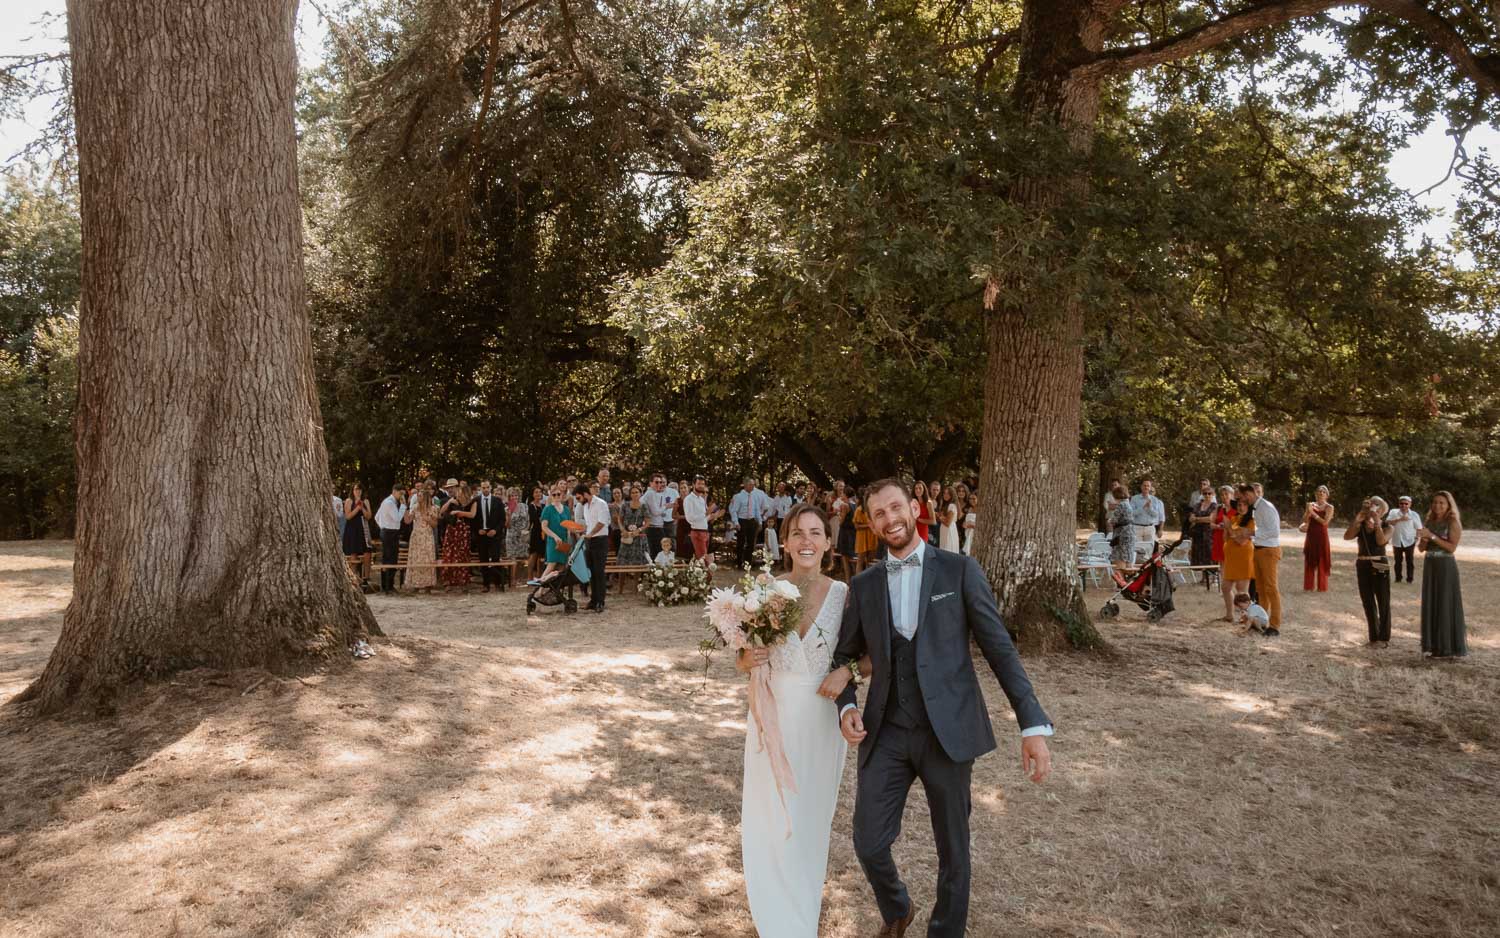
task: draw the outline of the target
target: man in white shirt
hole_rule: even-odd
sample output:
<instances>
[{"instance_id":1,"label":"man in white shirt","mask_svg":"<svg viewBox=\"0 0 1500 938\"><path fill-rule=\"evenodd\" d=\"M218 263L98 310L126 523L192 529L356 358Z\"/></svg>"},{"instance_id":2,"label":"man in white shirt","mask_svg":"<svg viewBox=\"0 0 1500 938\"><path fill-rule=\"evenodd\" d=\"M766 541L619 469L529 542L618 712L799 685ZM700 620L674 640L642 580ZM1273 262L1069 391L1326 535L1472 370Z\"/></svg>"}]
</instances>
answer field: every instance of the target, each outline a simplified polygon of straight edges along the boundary
<instances>
[{"instance_id":1,"label":"man in white shirt","mask_svg":"<svg viewBox=\"0 0 1500 938\"><path fill-rule=\"evenodd\" d=\"M649 489L641 498L646 511L646 530L648 557L654 557L660 550L660 542L666 535L666 526L671 522L672 514L671 506L672 498L667 493L667 480L663 474L657 473L652 476Z\"/></svg>"},{"instance_id":2,"label":"man in white shirt","mask_svg":"<svg viewBox=\"0 0 1500 938\"><path fill-rule=\"evenodd\" d=\"M332 493L332 505L333 513L336 523L337 533L341 544L344 531L346 520L343 509L343 500L337 492Z\"/></svg>"},{"instance_id":3,"label":"man in white shirt","mask_svg":"<svg viewBox=\"0 0 1500 938\"><path fill-rule=\"evenodd\" d=\"M706 495L707 491L706 481L700 476L694 480L692 491L685 498L683 504L683 514L690 528L691 546L694 559L701 560L707 557L710 537Z\"/></svg>"},{"instance_id":4,"label":"man in white shirt","mask_svg":"<svg viewBox=\"0 0 1500 938\"><path fill-rule=\"evenodd\" d=\"M1136 528L1135 551L1137 564L1149 559L1166 519L1164 506L1161 500L1154 495L1154 481L1147 478L1140 482L1139 493L1129 499L1132 521Z\"/></svg>"},{"instance_id":5,"label":"man in white shirt","mask_svg":"<svg viewBox=\"0 0 1500 938\"><path fill-rule=\"evenodd\" d=\"M1281 556L1279 512L1269 500L1260 496L1254 484L1241 484L1238 488L1240 502L1253 517L1255 528L1252 543L1254 549L1253 566L1259 603L1269 609L1270 625L1261 633L1269 637L1278 637L1282 616L1282 598L1279 590L1278 575Z\"/></svg>"},{"instance_id":6,"label":"man in white shirt","mask_svg":"<svg viewBox=\"0 0 1500 938\"><path fill-rule=\"evenodd\" d=\"M758 544L761 529L770 512L770 499L757 485L754 477L746 477L743 481L741 491L736 493L730 504L729 523L736 531L736 564L742 568L753 564L753 553Z\"/></svg>"},{"instance_id":7,"label":"man in white shirt","mask_svg":"<svg viewBox=\"0 0 1500 938\"><path fill-rule=\"evenodd\" d=\"M589 484L581 483L574 487L574 520L583 526L582 536L585 540L585 556L590 572L590 589L591 601L586 608L597 613L604 612L607 583L605 570L608 558L610 513L608 503L593 493Z\"/></svg>"},{"instance_id":8,"label":"man in white shirt","mask_svg":"<svg viewBox=\"0 0 1500 938\"><path fill-rule=\"evenodd\" d=\"M390 496L383 500L376 514L376 523L380 530L381 556L381 588L384 593L394 591L397 564L399 559L400 538L401 528L406 511L405 487L398 483L393 486Z\"/></svg>"},{"instance_id":9,"label":"man in white shirt","mask_svg":"<svg viewBox=\"0 0 1500 938\"><path fill-rule=\"evenodd\" d=\"M786 518L794 501L787 483L783 482L776 485L776 495L771 499L772 505L771 520L778 525Z\"/></svg>"},{"instance_id":10,"label":"man in white shirt","mask_svg":"<svg viewBox=\"0 0 1500 938\"><path fill-rule=\"evenodd\" d=\"M1412 583L1414 574L1414 555L1418 529L1422 526L1422 520L1419 514L1412 510L1412 500L1410 496L1404 495L1399 498L1397 507L1392 508L1385 519L1391 526L1391 536L1390 540L1394 556L1394 582L1400 582L1404 562L1407 583Z\"/></svg>"}]
</instances>

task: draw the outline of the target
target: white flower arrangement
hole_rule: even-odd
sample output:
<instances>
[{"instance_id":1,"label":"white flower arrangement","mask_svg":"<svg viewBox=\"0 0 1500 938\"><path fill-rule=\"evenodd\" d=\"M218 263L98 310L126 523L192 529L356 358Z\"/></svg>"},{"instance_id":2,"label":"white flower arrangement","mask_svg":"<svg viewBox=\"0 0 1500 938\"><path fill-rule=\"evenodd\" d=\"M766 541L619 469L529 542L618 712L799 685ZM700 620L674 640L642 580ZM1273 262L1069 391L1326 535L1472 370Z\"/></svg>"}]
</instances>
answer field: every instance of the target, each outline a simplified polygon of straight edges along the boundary
<instances>
[{"instance_id":1,"label":"white flower arrangement","mask_svg":"<svg viewBox=\"0 0 1500 938\"><path fill-rule=\"evenodd\" d=\"M711 586L713 565L694 561L682 567L654 566L641 576L637 589L649 603L661 608L707 600Z\"/></svg>"}]
</instances>

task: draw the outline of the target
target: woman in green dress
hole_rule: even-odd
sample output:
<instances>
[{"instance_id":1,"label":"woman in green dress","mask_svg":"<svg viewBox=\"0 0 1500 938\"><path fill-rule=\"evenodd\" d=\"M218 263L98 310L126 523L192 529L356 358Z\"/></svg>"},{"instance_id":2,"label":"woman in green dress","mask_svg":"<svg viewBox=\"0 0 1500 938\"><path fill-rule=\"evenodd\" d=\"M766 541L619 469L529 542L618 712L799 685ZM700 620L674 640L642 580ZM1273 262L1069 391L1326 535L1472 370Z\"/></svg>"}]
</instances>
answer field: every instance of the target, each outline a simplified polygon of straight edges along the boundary
<instances>
[{"instance_id":1,"label":"woman in green dress","mask_svg":"<svg viewBox=\"0 0 1500 938\"><path fill-rule=\"evenodd\" d=\"M570 533L561 523L572 519L571 502L565 495L565 483L559 482L553 485L551 497L542 512L543 535L545 540L547 565L543 572L542 577L561 569L568 561L571 539Z\"/></svg>"},{"instance_id":2,"label":"woman in green dress","mask_svg":"<svg viewBox=\"0 0 1500 938\"><path fill-rule=\"evenodd\" d=\"M1467 654L1465 627L1459 576L1454 555L1463 534L1458 508L1450 491L1440 491L1433 496L1423 527L1418 532L1418 550L1424 553L1421 611L1421 651L1435 658L1463 657Z\"/></svg>"}]
</instances>

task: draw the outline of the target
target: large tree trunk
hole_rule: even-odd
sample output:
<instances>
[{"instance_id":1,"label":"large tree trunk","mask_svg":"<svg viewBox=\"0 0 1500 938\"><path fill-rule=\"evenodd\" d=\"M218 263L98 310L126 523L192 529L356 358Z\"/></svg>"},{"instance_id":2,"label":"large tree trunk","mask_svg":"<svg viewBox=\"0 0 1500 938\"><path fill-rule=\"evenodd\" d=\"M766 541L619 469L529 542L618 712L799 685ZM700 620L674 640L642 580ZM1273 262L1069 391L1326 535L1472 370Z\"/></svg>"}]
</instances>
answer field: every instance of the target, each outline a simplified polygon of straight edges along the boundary
<instances>
[{"instance_id":1,"label":"large tree trunk","mask_svg":"<svg viewBox=\"0 0 1500 938\"><path fill-rule=\"evenodd\" d=\"M986 294L1023 300L1002 299L988 320L984 429L981 445L981 515L976 553L1013 628L1028 648L1050 648L1097 641L1084 609L1076 571L1075 542L1083 363L1083 310L1077 292L1061 277L1040 278L1048 288L1029 287L1025 273L1016 273L1003 290ZM1022 18L1018 74L1012 94L1021 110L1035 121L1065 128L1075 149L1090 147L1098 110L1099 82L1070 78L1070 69L1097 54L1105 35L1089 0L1027 0ZM1012 195L1033 217L1044 215L1086 184L1081 178L1039 178L1019 181Z\"/></svg>"},{"instance_id":2,"label":"large tree trunk","mask_svg":"<svg viewBox=\"0 0 1500 938\"><path fill-rule=\"evenodd\" d=\"M57 645L42 675L24 694L41 712L108 698L127 682L193 666L278 668L345 655L349 641L374 628L374 619L342 566L329 507L330 485L314 377L302 260L293 117L295 0L213 0L186 5L137 0L69 0L68 13L79 152L83 255L76 445L79 481L75 590Z\"/></svg>"}]
</instances>

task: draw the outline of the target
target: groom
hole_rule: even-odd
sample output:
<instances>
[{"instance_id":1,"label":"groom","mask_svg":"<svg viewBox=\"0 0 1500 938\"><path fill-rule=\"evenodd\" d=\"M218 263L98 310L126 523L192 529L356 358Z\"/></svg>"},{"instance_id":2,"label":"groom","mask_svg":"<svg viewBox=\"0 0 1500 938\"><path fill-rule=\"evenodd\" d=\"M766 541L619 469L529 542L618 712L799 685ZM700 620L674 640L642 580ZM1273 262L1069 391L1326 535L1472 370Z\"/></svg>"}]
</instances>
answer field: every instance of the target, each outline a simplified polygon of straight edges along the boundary
<instances>
[{"instance_id":1,"label":"groom","mask_svg":"<svg viewBox=\"0 0 1500 938\"><path fill-rule=\"evenodd\" d=\"M917 503L903 482L891 478L869 486L865 505L871 526L889 550L887 559L854 578L834 659L835 668L848 667L868 652L873 670L864 714L858 710L854 682L838 695L842 735L859 748L856 802L853 821L854 846L886 924L877 935L900 938L910 926L916 910L890 854L912 782L921 779L928 803L940 860L935 905L928 927L928 938L957 938L965 934L970 886L970 782L973 760L997 747L970 653L972 636L1001 684L1022 729L1022 769L1035 782L1042 782L1051 770L1046 737L1053 734L1001 619L989 584L974 559L931 547L916 536Z\"/></svg>"}]
</instances>

